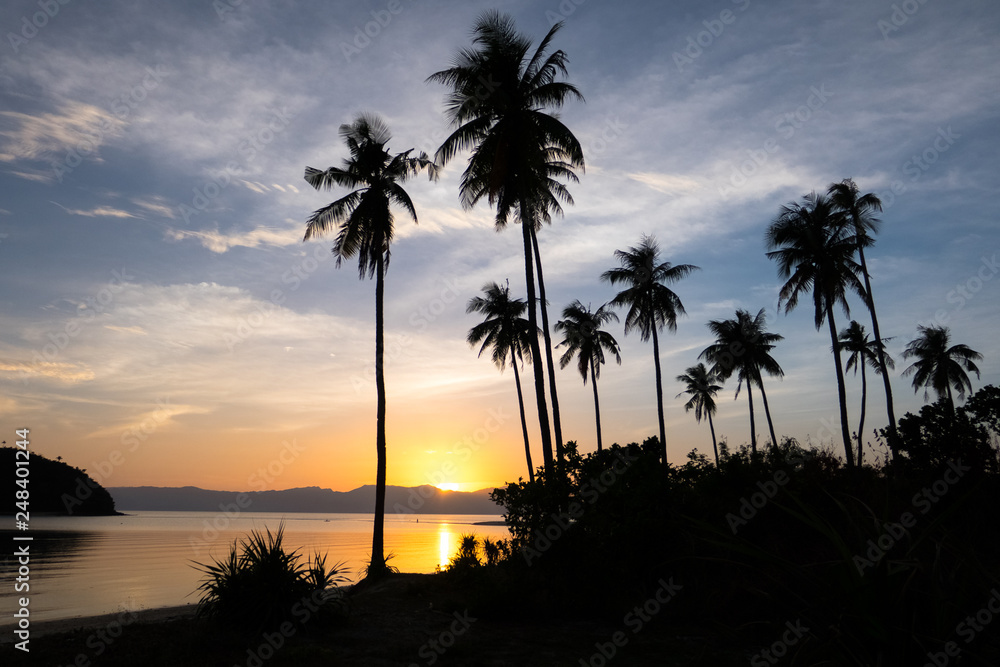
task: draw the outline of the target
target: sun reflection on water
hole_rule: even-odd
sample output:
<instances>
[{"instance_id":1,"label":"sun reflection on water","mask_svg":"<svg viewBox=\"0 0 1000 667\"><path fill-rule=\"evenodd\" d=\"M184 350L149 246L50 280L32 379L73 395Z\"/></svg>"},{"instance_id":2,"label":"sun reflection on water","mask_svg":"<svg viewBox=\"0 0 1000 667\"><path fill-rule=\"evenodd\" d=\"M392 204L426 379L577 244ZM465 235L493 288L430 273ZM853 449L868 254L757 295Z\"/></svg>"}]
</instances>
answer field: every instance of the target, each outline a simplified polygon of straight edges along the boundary
<instances>
[{"instance_id":1,"label":"sun reflection on water","mask_svg":"<svg viewBox=\"0 0 1000 667\"><path fill-rule=\"evenodd\" d=\"M439 559L438 566L442 569L446 568L450 561L454 547L454 539L450 527L447 523L442 523L439 530Z\"/></svg>"}]
</instances>

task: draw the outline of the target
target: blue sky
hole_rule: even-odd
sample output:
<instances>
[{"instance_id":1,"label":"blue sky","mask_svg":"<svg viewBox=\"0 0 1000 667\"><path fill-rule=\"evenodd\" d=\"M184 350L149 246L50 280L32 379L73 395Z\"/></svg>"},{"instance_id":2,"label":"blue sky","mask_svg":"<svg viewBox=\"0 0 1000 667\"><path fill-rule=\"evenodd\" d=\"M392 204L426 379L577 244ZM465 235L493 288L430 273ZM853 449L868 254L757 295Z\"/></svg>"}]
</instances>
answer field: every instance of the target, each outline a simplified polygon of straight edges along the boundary
<instances>
[{"instance_id":1,"label":"blue sky","mask_svg":"<svg viewBox=\"0 0 1000 667\"><path fill-rule=\"evenodd\" d=\"M337 165L345 153L336 131L359 111L380 112L393 130L392 150L434 150L446 135L443 88L424 80L449 65L480 12L496 6L537 42L555 19L566 21L554 44L569 54L569 77L587 100L567 104L560 116L585 146L586 167L565 215L540 233L552 320L573 298L599 307L615 293L597 277L615 264L612 252L655 234L666 260L703 269L674 286L689 313L662 343L669 456L711 450L707 427L684 412L675 381L710 340L705 322L765 307L770 329L786 337L774 353L787 376L766 383L777 432L839 449L835 379L828 331L815 331L807 305L787 315L776 311L779 278L764 254L763 232L783 204L849 176L884 199L883 227L869 256L881 326L899 363L893 381L899 415L924 402L900 373L899 353L921 324L941 323L985 357L975 389L996 380L1000 369L997 210L1000 8L988 1L830 2L555 2L451 3L402 0L363 2L16 2L0 8L0 272L4 285L0 326L0 427L11 441L15 428L30 426L36 451L99 472L105 485L158 484L243 489L254 472L270 467L274 488L319 484L345 490L374 479L373 282L359 282L354 264L335 269L327 240L301 242L306 217L338 194L314 192L302 178L304 167ZM485 282L508 280L516 293L525 291L521 239L516 229L496 233L486 204L462 211L456 194L465 156L450 163L436 184L421 178L408 183L420 224L400 218L386 290L389 406L390 483L446 482L480 488L525 475L512 376L476 357L463 338L476 319L463 311ZM657 430L651 347L615 328L624 362L604 369L600 382L605 442L641 440ZM591 394L572 365L557 374L566 435L590 451L595 443ZM730 383L720 396L715 430L733 445L749 441L746 399ZM885 425L884 399L876 379L869 393L867 432ZM857 427L860 379L847 375L851 430ZM870 328L858 298L850 313ZM530 425L538 463L537 424ZM838 328L852 319L837 311Z\"/></svg>"}]
</instances>

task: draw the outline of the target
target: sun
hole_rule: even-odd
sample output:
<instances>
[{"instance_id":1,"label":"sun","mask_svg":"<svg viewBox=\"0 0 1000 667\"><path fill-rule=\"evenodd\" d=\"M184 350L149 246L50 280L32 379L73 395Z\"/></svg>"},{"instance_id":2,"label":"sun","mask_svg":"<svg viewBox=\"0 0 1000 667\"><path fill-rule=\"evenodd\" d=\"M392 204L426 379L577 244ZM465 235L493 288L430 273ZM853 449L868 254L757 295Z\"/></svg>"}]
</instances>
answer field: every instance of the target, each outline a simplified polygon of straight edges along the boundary
<instances>
[{"instance_id":1,"label":"sun","mask_svg":"<svg viewBox=\"0 0 1000 667\"><path fill-rule=\"evenodd\" d=\"M460 483L436 483L437 488L447 491L460 491L464 485Z\"/></svg>"}]
</instances>

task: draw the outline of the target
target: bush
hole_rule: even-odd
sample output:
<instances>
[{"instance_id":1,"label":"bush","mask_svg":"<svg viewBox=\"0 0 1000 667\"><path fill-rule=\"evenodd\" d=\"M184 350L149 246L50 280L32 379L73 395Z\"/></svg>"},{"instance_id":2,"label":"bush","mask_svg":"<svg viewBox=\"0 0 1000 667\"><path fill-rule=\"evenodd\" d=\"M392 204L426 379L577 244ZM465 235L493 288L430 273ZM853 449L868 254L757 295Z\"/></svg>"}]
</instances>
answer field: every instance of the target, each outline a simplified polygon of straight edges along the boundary
<instances>
[{"instance_id":1,"label":"bush","mask_svg":"<svg viewBox=\"0 0 1000 667\"><path fill-rule=\"evenodd\" d=\"M253 530L247 538L234 541L226 558L208 565L194 563L207 576L197 590L204 591L197 610L200 616L216 619L222 623L255 632L274 629L287 620L302 623L339 618L346 614L346 599L336 586L346 582L339 564L328 568L325 557L317 553L312 560L303 563L297 550L287 554L283 547L283 524L273 533Z\"/></svg>"}]
</instances>

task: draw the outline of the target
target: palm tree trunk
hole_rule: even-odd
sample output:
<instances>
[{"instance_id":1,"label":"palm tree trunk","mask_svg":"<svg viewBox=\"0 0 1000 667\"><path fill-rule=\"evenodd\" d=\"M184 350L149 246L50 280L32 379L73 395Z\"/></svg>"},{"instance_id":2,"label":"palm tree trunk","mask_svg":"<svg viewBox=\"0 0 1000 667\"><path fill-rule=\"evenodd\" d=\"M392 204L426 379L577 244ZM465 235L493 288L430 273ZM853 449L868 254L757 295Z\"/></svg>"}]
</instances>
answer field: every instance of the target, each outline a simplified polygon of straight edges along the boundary
<instances>
[{"instance_id":1,"label":"palm tree trunk","mask_svg":"<svg viewBox=\"0 0 1000 667\"><path fill-rule=\"evenodd\" d=\"M511 353L512 365L514 372L519 408L526 459L530 482L534 482L534 473L530 449L522 391L517 368L517 361L515 351L512 346Z\"/></svg>"},{"instance_id":2,"label":"palm tree trunk","mask_svg":"<svg viewBox=\"0 0 1000 667\"><path fill-rule=\"evenodd\" d=\"M862 386L862 392L859 424L858 433L858 445L857 464L860 468L863 463L863 447L864 443L863 434L863 428L865 420L866 410L866 374L864 364L865 360L863 356L859 360L861 364Z\"/></svg>"},{"instance_id":3,"label":"palm tree trunk","mask_svg":"<svg viewBox=\"0 0 1000 667\"><path fill-rule=\"evenodd\" d=\"M845 382L841 364L841 349L837 333L832 306L832 301L827 298L826 311L832 342L835 359L836 376L838 385L838 394L842 435L848 468L853 468L855 464L854 455L849 432Z\"/></svg>"},{"instance_id":4,"label":"palm tree trunk","mask_svg":"<svg viewBox=\"0 0 1000 667\"><path fill-rule=\"evenodd\" d=\"M542 327L545 346L546 361L549 380L549 387L552 404L553 424L555 439L557 461L561 470L564 465L564 456L560 412L557 393L555 371L547 312L547 304L539 249L536 231L532 229L531 234L539 291L539 300L541 309Z\"/></svg>"},{"instance_id":5,"label":"palm tree trunk","mask_svg":"<svg viewBox=\"0 0 1000 667\"><path fill-rule=\"evenodd\" d=\"M713 448L717 470L719 467L719 457L717 445L716 436L714 430L714 426L712 420L711 414L709 411L708 416L708 420L712 437Z\"/></svg>"},{"instance_id":6,"label":"palm tree trunk","mask_svg":"<svg viewBox=\"0 0 1000 667\"><path fill-rule=\"evenodd\" d=\"M952 417L954 417L956 413L953 397L951 383L947 381L946 386L948 403L951 413Z\"/></svg>"},{"instance_id":7,"label":"palm tree trunk","mask_svg":"<svg viewBox=\"0 0 1000 667\"><path fill-rule=\"evenodd\" d=\"M752 389L751 384L748 380L747 385L747 389L749 404L750 419L751 441L752 454L756 457L757 450L754 409L752 395Z\"/></svg>"},{"instance_id":8,"label":"palm tree trunk","mask_svg":"<svg viewBox=\"0 0 1000 667\"><path fill-rule=\"evenodd\" d=\"M887 416L889 421L889 431L890 437L888 443L895 459L898 447L896 425L890 377L885 360L885 354L882 348L880 331L865 257L863 249L859 243L859 256L865 283L867 305L871 316L878 363L881 371L886 397Z\"/></svg>"},{"instance_id":9,"label":"palm tree trunk","mask_svg":"<svg viewBox=\"0 0 1000 667\"><path fill-rule=\"evenodd\" d=\"M377 465L375 511L371 559L368 575L374 578L379 578L387 572L384 554L384 526L386 483L386 432L385 425L386 397L383 360L384 354L384 279L385 269L383 255L378 253L376 269L377 274L376 287L376 350L375 355L377 400L376 433Z\"/></svg>"},{"instance_id":10,"label":"palm tree trunk","mask_svg":"<svg viewBox=\"0 0 1000 667\"><path fill-rule=\"evenodd\" d=\"M773 426L773 424L765 391L763 387L762 381L760 381L759 386L762 396L762 400L769 429L772 445L771 449L776 455L778 452L778 444Z\"/></svg>"},{"instance_id":11,"label":"palm tree trunk","mask_svg":"<svg viewBox=\"0 0 1000 667\"><path fill-rule=\"evenodd\" d=\"M522 223L522 231L525 259L525 269L527 292L528 319L531 332L530 341L537 409L542 442L543 459L546 471L552 480L553 453L547 406L545 396L543 363L540 352L537 335L538 328L537 324L536 301L531 238L530 220L524 219Z\"/></svg>"},{"instance_id":12,"label":"palm tree trunk","mask_svg":"<svg viewBox=\"0 0 1000 667\"><path fill-rule=\"evenodd\" d=\"M665 437L665 425L663 407L662 379L659 354L658 339L655 325L654 324L652 331L657 399L658 418L659 434L662 460L664 466L667 466L667 451Z\"/></svg>"},{"instance_id":13,"label":"palm tree trunk","mask_svg":"<svg viewBox=\"0 0 1000 667\"><path fill-rule=\"evenodd\" d=\"M597 379L595 369L594 360L591 358L590 363L591 376L595 405L597 439L597 451L602 451L602 440L601 423L599 403L597 384Z\"/></svg>"}]
</instances>

